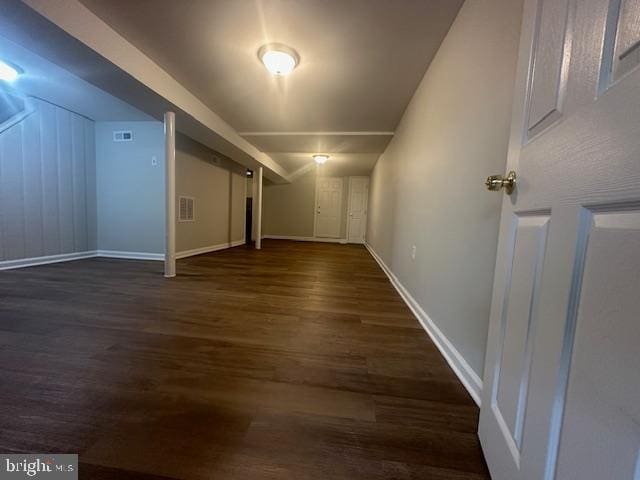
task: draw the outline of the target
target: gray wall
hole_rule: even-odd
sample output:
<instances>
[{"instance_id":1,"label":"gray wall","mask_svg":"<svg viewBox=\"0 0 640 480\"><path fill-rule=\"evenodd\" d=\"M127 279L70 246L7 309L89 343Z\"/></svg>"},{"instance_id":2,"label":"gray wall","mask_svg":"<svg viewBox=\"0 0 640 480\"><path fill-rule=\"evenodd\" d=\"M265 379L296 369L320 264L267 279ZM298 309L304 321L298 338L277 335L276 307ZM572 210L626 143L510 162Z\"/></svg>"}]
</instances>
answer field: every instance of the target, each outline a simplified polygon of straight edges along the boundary
<instances>
[{"instance_id":1,"label":"gray wall","mask_svg":"<svg viewBox=\"0 0 640 480\"><path fill-rule=\"evenodd\" d=\"M95 154L93 121L59 107L33 99L34 113L0 133L0 260L10 260L96 250Z\"/></svg>"},{"instance_id":2,"label":"gray wall","mask_svg":"<svg viewBox=\"0 0 640 480\"><path fill-rule=\"evenodd\" d=\"M315 216L315 195L317 171L314 169L297 178L289 184L265 184L263 191L263 235L313 237ZM348 177L343 177L342 219L341 224L340 238L346 238L346 231L348 200Z\"/></svg>"},{"instance_id":3,"label":"gray wall","mask_svg":"<svg viewBox=\"0 0 640 480\"><path fill-rule=\"evenodd\" d=\"M98 249L110 251L153 253L164 253L164 222L165 208L164 185L164 132L162 122L95 122L96 136ZM133 142L113 142L113 133L117 130L131 130L133 134ZM152 165L152 156L157 158L157 165Z\"/></svg>"},{"instance_id":4,"label":"gray wall","mask_svg":"<svg viewBox=\"0 0 640 480\"><path fill-rule=\"evenodd\" d=\"M288 184L265 184L263 188L263 222L262 231L263 235L298 236L305 237L313 237L314 231L314 213L316 178L316 171L312 170Z\"/></svg>"},{"instance_id":5,"label":"gray wall","mask_svg":"<svg viewBox=\"0 0 640 480\"><path fill-rule=\"evenodd\" d=\"M176 252L180 252L202 248L242 243L244 238L246 203L246 177L244 168L227 159L221 157L202 145L182 135L178 135L176 142L176 195L195 197L194 213L195 222L176 222Z\"/></svg>"},{"instance_id":6,"label":"gray wall","mask_svg":"<svg viewBox=\"0 0 640 480\"><path fill-rule=\"evenodd\" d=\"M502 173L505 167L521 13L521 0L467 0L409 105L391 143L376 165L371 179L367 241L480 377L482 377L502 194L486 192L482 182L488 174ZM413 244L417 247L416 260L410 259Z\"/></svg>"}]
</instances>

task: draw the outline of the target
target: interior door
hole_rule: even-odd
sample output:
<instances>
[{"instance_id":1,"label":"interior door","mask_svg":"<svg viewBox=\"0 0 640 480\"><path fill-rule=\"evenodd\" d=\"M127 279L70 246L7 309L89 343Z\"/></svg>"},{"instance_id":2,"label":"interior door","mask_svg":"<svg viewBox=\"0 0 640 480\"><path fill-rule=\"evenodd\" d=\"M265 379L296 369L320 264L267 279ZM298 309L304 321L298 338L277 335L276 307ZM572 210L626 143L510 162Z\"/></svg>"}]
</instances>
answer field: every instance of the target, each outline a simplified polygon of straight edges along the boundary
<instances>
[{"instance_id":1,"label":"interior door","mask_svg":"<svg viewBox=\"0 0 640 480\"><path fill-rule=\"evenodd\" d=\"M348 243L364 243L365 239L367 215L369 177L350 177L349 182L348 219L347 230Z\"/></svg>"},{"instance_id":2,"label":"interior door","mask_svg":"<svg viewBox=\"0 0 640 480\"><path fill-rule=\"evenodd\" d=\"M315 236L319 237L336 238L340 238L340 231L342 220L342 209L343 179L338 177L317 177L315 226L316 224Z\"/></svg>"},{"instance_id":3,"label":"interior door","mask_svg":"<svg viewBox=\"0 0 640 480\"><path fill-rule=\"evenodd\" d=\"M485 370L479 434L493 480L640 480L640 122L640 0L525 0L517 86L507 169L517 172L516 189L504 197Z\"/></svg>"}]
</instances>

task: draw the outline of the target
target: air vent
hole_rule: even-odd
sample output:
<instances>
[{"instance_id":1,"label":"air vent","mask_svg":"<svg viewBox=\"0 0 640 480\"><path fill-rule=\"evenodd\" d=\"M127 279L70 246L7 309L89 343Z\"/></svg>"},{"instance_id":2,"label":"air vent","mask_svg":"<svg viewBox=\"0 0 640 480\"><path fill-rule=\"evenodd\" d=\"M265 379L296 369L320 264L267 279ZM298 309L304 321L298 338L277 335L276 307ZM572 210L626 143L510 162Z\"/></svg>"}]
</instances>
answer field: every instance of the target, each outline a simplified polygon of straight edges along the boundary
<instances>
[{"instance_id":1,"label":"air vent","mask_svg":"<svg viewBox=\"0 0 640 480\"><path fill-rule=\"evenodd\" d=\"M113 141L116 142L129 142L133 140L133 138L132 131L114 131L113 134Z\"/></svg>"},{"instance_id":2,"label":"air vent","mask_svg":"<svg viewBox=\"0 0 640 480\"><path fill-rule=\"evenodd\" d=\"M187 222L194 221L194 197L179 196L179 205L178 220L181 222Z\"/></svg>"}]
</instances>

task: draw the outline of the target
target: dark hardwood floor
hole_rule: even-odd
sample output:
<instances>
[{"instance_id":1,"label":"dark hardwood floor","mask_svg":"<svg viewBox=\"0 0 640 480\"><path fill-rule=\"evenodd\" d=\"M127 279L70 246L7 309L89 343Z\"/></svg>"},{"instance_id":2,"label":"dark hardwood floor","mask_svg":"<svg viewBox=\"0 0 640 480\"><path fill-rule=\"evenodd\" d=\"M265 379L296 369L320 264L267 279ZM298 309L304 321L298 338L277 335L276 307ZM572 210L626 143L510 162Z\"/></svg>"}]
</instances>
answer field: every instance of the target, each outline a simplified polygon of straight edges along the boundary
<instances>
[{"instance_id":1,"label":"dark hardwood floor","mask_svg":"<svg viewBox=\"0 0 640 480\"><path fill-rule=\"evenodd\" d=\"M80 478L101 480L250 479L405 479L456 480L489 478L476 435L478 409L365 248L358 246L266 240L262 252L242 247L180 260L176 279L163 279L161 262L93 259L0 272L0 452L41 452L80 453Z\"/></svg>"}]
</instances>

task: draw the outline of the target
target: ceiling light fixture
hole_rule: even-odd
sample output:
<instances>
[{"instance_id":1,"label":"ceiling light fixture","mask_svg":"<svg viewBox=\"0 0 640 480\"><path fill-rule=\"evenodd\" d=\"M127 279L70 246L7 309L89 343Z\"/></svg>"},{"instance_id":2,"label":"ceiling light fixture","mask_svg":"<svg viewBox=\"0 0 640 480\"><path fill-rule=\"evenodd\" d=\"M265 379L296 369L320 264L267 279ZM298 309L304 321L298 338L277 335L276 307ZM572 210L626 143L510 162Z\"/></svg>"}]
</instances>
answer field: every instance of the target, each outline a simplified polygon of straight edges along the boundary
<instances>
[{"instance_id":1,"label":"ceiling light fixture","mask_svg":"<svg viewBox=\"0 0 640 480\"><path fill-rule=\"evenodd\" d=\"M0 60L0 80L4 81L11 82L15 81L22 72L22 70L18 67L10 64L4 61Z\"/></svg>"},{"instance_id":2,"label":"ceiling light fixture","mask_svg":"<svg viewBox=\"0 0 640 480\"><path fill-rule=\"evenodd\" d=\"M274 75L279 76L285 76L292 72L296 67L299 62L299 57L296 51L286 45L275 43L262 46L258 52L258 56L268 71Z\"/></svg>"},{"instance_id":3,"label":"ceiling light fixture","mask_svg":"<svg viewBox=\"0 0 640 480\"><path fill-rule=\"evenodd\" d=\"M312 155L315 162L319 165L326 163L330 156L321 154Z\"/></svg>"}]
</instances>

